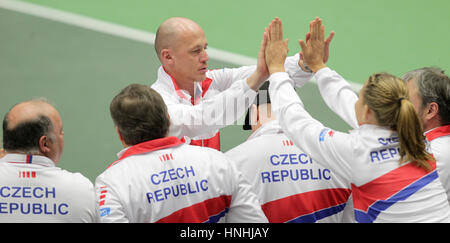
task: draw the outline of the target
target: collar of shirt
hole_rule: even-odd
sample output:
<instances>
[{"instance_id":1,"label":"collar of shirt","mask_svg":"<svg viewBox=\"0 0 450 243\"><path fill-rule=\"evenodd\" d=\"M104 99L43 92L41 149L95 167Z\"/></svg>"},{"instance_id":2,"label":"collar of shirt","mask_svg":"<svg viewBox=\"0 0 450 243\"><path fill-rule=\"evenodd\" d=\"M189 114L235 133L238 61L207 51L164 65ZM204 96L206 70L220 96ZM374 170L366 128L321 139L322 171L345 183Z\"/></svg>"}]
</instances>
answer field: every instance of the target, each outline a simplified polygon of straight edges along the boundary
<instances>
[{"instance_id":1,"label":"collar of shirt","mask_svg":"<svg viewBox=\"0 0 450 243\"><path fill-rule=\"evenodd\" d=\"M55 164L52 160L47 157L38 155L18 154L10 153L12 154L6 154L4 157L0 158L0 163L22 164L32 164L44 166L49 167L53 167L56 165Z\"/></svg>"},{"instance_id":2,"label":"collar of shirt","mask_svg":"<svg viewBox=\"0 0 450 243\"><path fill-rule=\"evenodd\" d=\"M192 105L195 105L200 103L201 99L209 88L212 82L212 79L208 78L200 82L195 82L194 85L194 97L191 97L189 93L185 90L180 89L176 81L171 75L167 73L165 69L161 66L158 72L159 72L159 78L160 78L165 81L164 84L174 90L178 97L182 99L183 100L189 101Z\"/></svg>"},{"instance_id":3,"label":"collar of shirt","mask_svg":"<svg viewBox=\"0 0 450 243\"><path fill-rule=\"evenodd\" d=\"M117 154L120 160L133 155L141 154L150 152L163 149L172 147L177 146L181 144L184 144L184 142L176 137L171 136L173 137L168 137L157 139L152 140L134 145L135 146L128 147L122 150Z\"/></svg>"},{"instance_id":4,"label":"collar of shirt","mask_svg":"<svg viewBox=\"0 0 450 243\"><path fill-rule=\"evenodd\" d=\"M447 136L450 135L450 125L444 125L446 126L437 127L430 130L426 132L425 131L425 135L428 141L430 142L435 139L443 136Z\"/></svg>"},{"instance_id":5,"label":"collar of shirt","mask_svg":"<svg viewBox=\"0 0 450 243\"><path fill-rule=\"evenodd\" d=\"M283 132L282 129L277 120L273 120L263 125L254 132L249 137L247 140L250 140L263 135L284 133Z\"/></svg>"}]
</instances>

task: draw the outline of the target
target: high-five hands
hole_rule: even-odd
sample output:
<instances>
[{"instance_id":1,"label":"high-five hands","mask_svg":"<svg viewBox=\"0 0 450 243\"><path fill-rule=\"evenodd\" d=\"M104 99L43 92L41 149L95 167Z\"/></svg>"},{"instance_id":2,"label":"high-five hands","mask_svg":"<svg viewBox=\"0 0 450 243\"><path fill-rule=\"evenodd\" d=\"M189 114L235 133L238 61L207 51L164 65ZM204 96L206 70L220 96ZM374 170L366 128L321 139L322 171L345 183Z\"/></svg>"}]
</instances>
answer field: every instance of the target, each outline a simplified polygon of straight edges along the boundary
<instances>
[{"instance_id":1,"label":"high-five hands","mask_svg":"<svg viewBox=\"0 0 450 243\"><path fill-rule=\"evenodd\" d=\"M328 59L329 53L329 45L334 35L334 32L332 32L325 42L324 37L325 29L320 18L316 17L310 24L310 32L306 36L306 42L303 40L298 40L302 50L301 54L303 59L311 70L315 73L322 68L326 67L325 63Z\"/></svg>"},{"instance_id":2,"label":"high-five hands","mask_svg":"<svg viewBox=\"0 0 450 243\"><path fill-rule=\"evenodd\" d=\"M270 24L269 27L265 29L265 35L267 35L267 41L265 51L265 58L268 69L270 74L277 72L285 72L284 66L285 60L289 51L288 46L288 39L283 40L283 29L281 20L279 18L275 18Z\"/></svg>"},{"instance_id":3,"label":"high-five hands","mask_svg":"<svg viewBox=\"0 0 450 243\"><path fill-rule=\"evenodd\" d=\"M247 79L248 86L254 90L257 91L261 85L265 82L270 75L276 72L285 72L284 65L289 49L288 48L288 39L283 40L283 29L281 20L279 18L275 18L265 30L258 54L257 65L256 71ZM329 53L329 46L334 36L334 32L331 32L328 38L324 40L325 29L320 18L316 17L310 24L310 32L307 33L305 40L298 40L302 50L300 53L300 59L298 63L303 70L305 70L304 63L314 72L316 72L327 65L324 64L328 61Z\"/></svg>"},{"instance_id":4,"label":"high-five hands","mask_svg":"<svg viewBox=\"0 0 450 243\"><path fill-rule=\"evenodd\" d=\"M269 71L268 71L265 59L265 52L267 40L267 34L265 30L260 46L260 47L257 58L257 67L255 72L247 79L247 83L250 88L256 91L257 91L262 84L268 79L269 75Z\"/></svg>"}]
</instances>

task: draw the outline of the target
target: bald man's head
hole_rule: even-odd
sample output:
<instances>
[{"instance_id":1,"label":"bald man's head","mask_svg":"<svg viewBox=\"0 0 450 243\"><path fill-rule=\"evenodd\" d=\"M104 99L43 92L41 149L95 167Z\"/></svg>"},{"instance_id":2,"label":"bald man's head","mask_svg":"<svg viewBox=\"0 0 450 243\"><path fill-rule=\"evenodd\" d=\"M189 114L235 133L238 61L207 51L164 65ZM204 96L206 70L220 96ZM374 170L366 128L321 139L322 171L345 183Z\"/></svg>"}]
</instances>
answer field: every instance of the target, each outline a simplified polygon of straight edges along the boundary
<instances>
[{"instance_id":1,"label":"bald man's head","mask_svg":"<svg viewBox=\"0 0 450 243\"><path fill-rule=\"evenodd\" d=\"M12 107L8 113L6 114L5 118L7 122L8 129L13 129L20 124L25 122L29 122L37 119L38 117L43 116L49 117L49 115L55 112L55 108L51 105L44 99L36 99L33 100L22 102Z\"/></svg>"},{"instance_id":2,"label":"bald man's head","mask_svg":"<svg viewBox=\"0 0 450 243\"><path fill-rule=\"evenodd\" d=\"M62 122L58 111L44 99L36 99L34 100L26 101L13 106L6 114L3 121L3 148L8 152L34 154L41 154L46 155L56 162L58 161L62 152L63 143L63 138L58 137L58 131L62 129ZM41 147L44 142L46 146L52 146L51 151L47 151Z\"/></svg>"},{"instance_id":3,"label":"bald man's head","mask_svg":"<svg viewBox=\"0 0 450 243\"><path fill-rule=\"evenodd\" d=\"M192 20L186 18L180 17L174 17L168 19L161 24L158 29L156 34L155 41L155 49L159 58L161 59L160 54L161 56L161 50L169 48L172 48L176 46L178 41L182 41L180 35L190 32L199 30L203 31L201 27L197 23Z\"/></svg>"}]
</instances>

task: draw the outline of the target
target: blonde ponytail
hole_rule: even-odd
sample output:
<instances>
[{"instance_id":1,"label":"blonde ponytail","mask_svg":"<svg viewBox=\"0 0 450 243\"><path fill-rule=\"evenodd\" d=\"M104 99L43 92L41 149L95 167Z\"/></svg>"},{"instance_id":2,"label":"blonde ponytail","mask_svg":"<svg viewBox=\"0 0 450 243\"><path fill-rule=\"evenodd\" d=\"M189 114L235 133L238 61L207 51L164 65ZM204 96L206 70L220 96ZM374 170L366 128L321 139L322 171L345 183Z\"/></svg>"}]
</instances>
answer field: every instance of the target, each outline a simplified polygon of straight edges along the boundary
<instances>
[{"instance_id":1,"label":"blonde ponytail","mask_svg":"<svg viewBox=\"0 0 450 243\"><path fill-rule=\"evenodd\" d=\"M428 161L434 161L431 155L426 152L422 126L413 105L409 100L408 91L404 82L399 78L386 73L377 73L370 76L366 83L363 95L364 101L370 109L374 111L377 121L380 126L386 126L398 133L400 146L400 163L404 163L410 161L420 167L428 171L432 168Z\"/></svg>"},{"instance_id":2,"label":"blonde ponytail","mask_svg":"<svg viewBox=\"0 0 450 243\"><path fill-rule=\"evenodd\" d=\"M397 122L396 126L396 130L398 134L400 143L400 154L401 158L400 162L403 163L411 160L417 165L427 170L427 171L431 169L431 165L427 162L434 159L426 152L423 133L421 124L413 105L408 99L403 99L400 103Z\"/></svg>"}]
</instances>

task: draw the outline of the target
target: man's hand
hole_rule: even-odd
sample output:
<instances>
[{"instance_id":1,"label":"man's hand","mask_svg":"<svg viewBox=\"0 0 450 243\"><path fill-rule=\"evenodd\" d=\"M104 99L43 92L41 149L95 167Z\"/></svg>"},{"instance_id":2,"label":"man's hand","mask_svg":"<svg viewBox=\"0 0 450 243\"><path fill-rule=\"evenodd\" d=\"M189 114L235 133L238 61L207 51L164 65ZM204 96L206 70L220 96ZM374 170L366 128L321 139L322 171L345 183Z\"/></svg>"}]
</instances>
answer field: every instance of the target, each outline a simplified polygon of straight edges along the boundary
<instances>
[{"instance_id":1,"label":"man's hand","mask_svg":"<svg viewBox=\"0 0 450 243\"><path fill-rule=\"evenodd\" d=\"M250 88L256 91L257 91L262 84L267 80L269 76L269 72L266 64L265 57L265 52L267 41L267 34L265 31L261 42L260 49L258 53L257 62L257 67L255 72L247 79L247 83Z\"/></svg>"},{"instance_id":2,"label":"man's hand","mask_svg":"<svg viewBox=\"0 0 450 243\"><path fill-rule=\"evenodd\" d=\"M267 36L268 35L265 55L266 59L266 63L270 74L277 72L285 72L284 66L285 60L287 56L288 52L288 39L283 40L283 32L282 23L279 18L275 18L266 30Z\"/></svg>"},{"instance_id":3,"label":"man's hand","mask_svg":"<svg viewBox=\"0 0 450 243\"><path fill-rule=\"evenodd\" d=\"M334 35L333 31L327 39L327 41L324 41L324 34L325 30L321 20L318 17L310 23L310 32L306 36L306 42L300 39L299 43L302 49L301 55L301 59L303 59L311 70L315 72L326 66L325 63L328 59L329 55L329 45Z\"/></svg>"}]
</instances>

